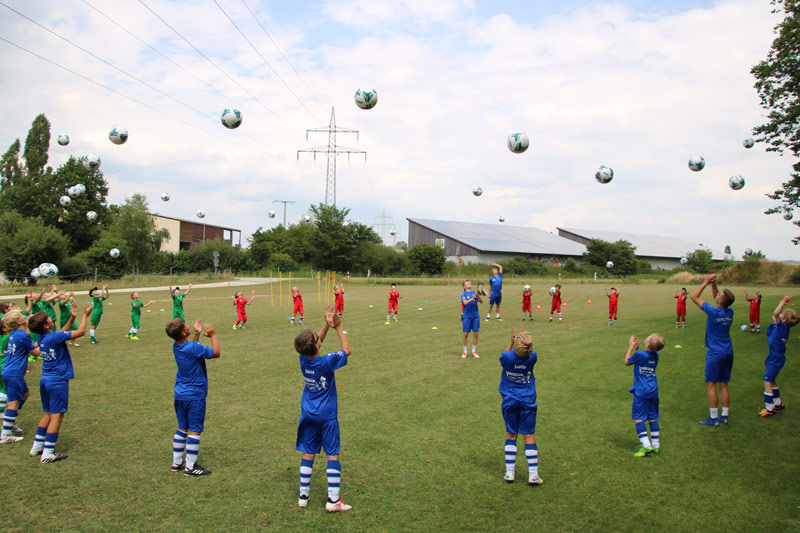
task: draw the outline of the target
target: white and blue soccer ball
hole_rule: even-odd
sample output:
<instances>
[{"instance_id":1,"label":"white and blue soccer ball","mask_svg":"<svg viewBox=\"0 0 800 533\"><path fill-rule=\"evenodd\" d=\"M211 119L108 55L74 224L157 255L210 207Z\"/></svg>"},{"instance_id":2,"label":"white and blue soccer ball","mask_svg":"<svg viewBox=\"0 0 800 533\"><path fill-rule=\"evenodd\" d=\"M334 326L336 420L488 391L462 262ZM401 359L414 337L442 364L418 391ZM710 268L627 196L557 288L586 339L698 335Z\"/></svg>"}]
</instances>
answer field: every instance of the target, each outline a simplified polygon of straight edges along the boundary
<instances>
[{"instance_id":1,"label":"white and blue soccer ball","mask_svg":"<svg viewBox=\"0 0 800 533\"><path fill-rule=\"evenodd\" d=\"M355 92L354 99L356 104L359 108L367 110L372 108L376 105L378 101L378 97L377 92L373 89L369 90L361 89L360 88Z\"/></svg>"},{"instance_id":2,"label":"white and blue soccer ball","mask_svg":"<svg viewBox=\"0 0 800 533\"><path fill-rule=\"evenodd\" d=\"M96 220L97 218L97 213L93 211L88 211L86 214L87 221L88 220L92 222Z\"/></svg>"},{"instance_id":3,"label":"white and blue soccer ball","mask_svg":"<svg viewBox=\"0 0 800 533\"><path fill-rule=\"evenodd\" d=\"M271 218L271 219L276 217L276 214L274 210L270 210L269 212L268 210L268 217Z\"/></svg>"},{"instance_id":4,"label":"white and blue soccer ball","mask_svg":"<svg viewBox=\"0 0 800 533\"><path fill-rule=\"evenodd\" d=\"M525 133L521 132L518 132L510 134L507 140L507 145L510 151L517 153L521 153L525 152L528 148L530 143L529 138Z\"/></svg>"},{"instance_id":5,"label":"white and blue soccer ball","mask_svg":"<svg viewBox=\"0 0 800 533\"><path fill-rule=\"evenodd\" d=\"M312 218L310 215L305 215L303 218L304 221L306 222L310 222Z\"/></svg>"},{"instance_id":6,"label":"white and blue soccer ball","mask_svg":"<svg viewBox=\"0 0 800 533\"><path fill-rule=\"evenodd\" d=\"M84 185L80 183L74 186L76 191L79 195L85 193L86 189L85 185Z\"/></svg>"},{"instance_id":7,"label":"white and blue soccer ball","mask_svg":"<svg viewBox=\"0 0 800 533\"><path fill-rule=\"evenodd\" d=\"M66 195L60 197L59 202L63 207L67 207L71 204L71 200L70 196Z\"/></svg>"},{"instance_id":8,"label":"white and blue soccer ball","mask_svg":"<svg viewBox=\"0 0 800 533\"><path fill-rule=\"evenodd\" d=\"M556 287L551 287L549 290L549 291L551 295L555 295L556 291L557 291Z\"/></svg>"},{"instance_id":9,"label":"white and blue soccer ball","mask_svg":"<svg viewBox=\"0 0 800 533\"><path fill-rule=\"evenodd\" d=\"M30 273L30 277L34 279L39 279L41 276L41 274L38 268L33 268Z\"/></svg>"},{"instance_id":10,"label":"white and blue soccer ball","mask_svg":"<svg viewBox=\"0 0 800 533\"><path fill-rule=\"evenodd\" d=\"M702 170L705 166L705 161L703 157L699 155L696 155L691 157L688 163L689 168L693 171L697 172Z\"/></svg>"},{"instance_id":11,"label":"white and blue soccer ball","mask_svg":"<svg viewBox=\"0 0 800 533\"><path fill-rule=\"evenodd\" d=\"M205 211L201 210L198 210L196 214L197 217L201 219L205 217Z\"/></svg>"},{"instance_id":12,"label":"white and blue soccer ball","mask_svg":"<svg viewBox=\"0 0 800 533\"><path fill-rule=\"evenodd\" d=\"M397 234L396 230L391 230L390 233L391 236L395 236Z\"/></svg>"},{"instance_id":13,"label":"white and blue soccer ball","mask_svg":"<svg viewBox=\"0 0 800 533\"><path fill-rule=\"evenodd\" d=\"M41 276L47 278L58 274L58 269L55 264L49 263L43 263L38 266L38 270Z\"/></svg>"},{"instance_id":14,"label":"white and blue soccer ball","mask_svg":"<svg viewBox=\"0 0 800 533\"><path fill-rule=\"evenodd\" d=\"M119 257L120 253L120 250L117 248L113 248L109 250L109 255L114 258Z\"/></svg>"},{"instance_id":15,"label":"white and blue soccer ball","mask_svg":"<svg viewBox=\"0 0 800 533\"><path fill-rule=\"evenodd\" d=\"M483 191L481 187L477 186L478 187L473 188L472 193L474 196L478 197L482 195Z\"/></svg>"},{"instance_id":16,"label":"white and blue soccer ball","mask_svg":"<svg viewBox=\"0 0 800 533\"><path fill-rule=\"evenodd\" d=\"M610 269L613 268L614 265L612 261L607 261L606 266L606 268Z\"/></svg>"},{"instance_id":17,"label":"white and blue soccer ball","mask_svg":"<svg viewBox=\"0 0 800 533\"><path fill-rule=\"evenodd\" d=\"M101 163L101 159L98 155L93 153L89 153L81 158L81 161L84 167L89 170L96 170L100 167Z\"/></svg>"},{"instance_id":18,"label":"white and blue soccer ball","mask_svg":"<svg viewBox=\"0 0 800 533\"><path fill-rule=\"evenodd\" d=\"M749 149L753 147L755 143L753 139L751 138L745 138L743 142L743 146L747 149Z\"/></svg>"},{"instance_id":19,"label":"white and blue soccer ball","mask_svg":"<svg viewBox=\"0 0 800 533\"><path fill-rule=\"evenodd\" d=\"M747 332L749 328L748 329L748 325L744 324L743 323L740 327L740 330L743 332Z\"/></svg>"},{"instance_id":20,"label":"white and blue soccer ball","mask_svg":"<svg viewBox=\"0 0 800 533\"><path fill-rule=\"evenodd\" d=\"M70 140L68 135L64 134L60 134L57 138L57 143L62 146L66 146L68 145Z\"/></svg>"},{"instance_id":21,"label":"white and blue soccer ball","mask_svg":"<svg viewBox=\"0 0 800 533\"><path fill-rule=\"evenodd\" d=\"M236 109L224 109L222 113L220 118L221 122L225 127L229 129L233 129L237 128L241 125L242 121L242 115L240 111Z\"/></svg>"},{"instance_id":22,"label":"white and blue soccer ball","mask_svg":"<svg viewBox=\"0 0 800 533\"><path fill-rule=\"evenodd\" d=\"M680 260L680 264L682 265L686 265L688 263L688 259L685 257L681 257Z\"/></svg>"},{"instance_id":23,"label":"white and blue soccer ball","mask_svg":"<svg viewBox=\"0 0 800 533\"><path fill-rule=\"evenodd\" d=\"M531 286L526 284L525 286L524 284L523 290L525 291L529 291L531 290Z\"/></svg>"},{"instance_id":24,"label":"white and blue soccer ball","mask_svg":"<svg viewBox=\"0 0 800 533\"><path fill-rule=\"evenodd\" d=\"M598 182L602 184L606 184L610 182L614 178L614 173L613 169L605 165L601 165L598 170L595 174L595 178Z\"/></svg>"},{"instance_id":25,"label":"white and blue soccer ball","mask_svg":"<svg viewBox=\"0 0 800 533\"><path fill-rule=\"evenodd\" d=\"M498 222L502 222L501 223L505 221L505 217L504 216L500 216L498 220L500 221Z\"/></svg>"},{"instance_id":26,"label":"white and blue soccer ball","mask_svg":"<svg viewBox=\"0 0 800 533\"><path fill-rule=\"evenodd\" d=\"M730 178L729 183L730 188L734 190L738 190L742 189L745 185L745 179L740 175L735 175Z\"/></svg>"},{"instance_id":27,"label":"white and blue soccer ball","mask_svg":"<svg viewBox=\"0 0 800 533\"><path fill-rule=\"evenodd\" d=\"M161 194L161 200L165 202L169 201L170 200L170 196L167 192Z\"/></svg>"},{"instance_id":28,"label":"white and blue soccer ball","mask_svg":"<svg viewBox=\"0 0 800 533\"><path fill-rule=\"evenodd\" d=\"M788 210L785 214L784 212L783 218L788 221L792 220L793 218L793 212L789 211Z\"/></svg>"},{"instance_id":29,"label":"white and blue soccer ball","mask_svg":"<svg viewBox=\"0 0 800 533\"><path fill-rule=\"evenodd\" d=\"M109 133L109 138L111 142L117 145L123 144L127 141L128 137L128 133L127 129L118 126L114 126Z\"/></svg>"}]
</instances>

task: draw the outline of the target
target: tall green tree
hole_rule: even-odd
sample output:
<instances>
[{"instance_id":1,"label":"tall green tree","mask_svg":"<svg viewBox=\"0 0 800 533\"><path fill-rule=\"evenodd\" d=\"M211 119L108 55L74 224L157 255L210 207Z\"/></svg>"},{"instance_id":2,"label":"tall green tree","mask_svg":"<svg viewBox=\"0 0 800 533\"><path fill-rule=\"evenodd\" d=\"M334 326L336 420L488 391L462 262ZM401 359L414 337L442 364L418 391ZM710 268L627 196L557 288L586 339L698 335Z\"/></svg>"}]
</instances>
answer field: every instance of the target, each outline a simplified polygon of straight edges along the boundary
<instances>
[{"instance_id":1,"label":"tall green tree","mask_svg":"<svg viewBox=\"0 0 800 533\"><path fill-rule=\"evenodd\" d=\"M314 266L321 269L327 269L339 271L350 271L354 251L361 242L381 242L379 237L370 227L354 222L348 222L346 218L350 211L348 208L338 208L332 205L325 205L321 203L310 207L314 217L314 224L316 230L311 237L311 243L313 247L313 256Z\"/></svg>"},{"instance_id":2,"label":"tall green tree","mask_svg":"<svg viewBox=\"0 0 800 533\"><path fill-rule=\"evenodd\" d=\"M0 212L0 266L0 270L9 278L24 278L29 276L32 269L45 262L54 263L57 267L67 253L69 246L69 241L58 229L46 226L40 218L26 218L14 211Z\"/></svg>"},{"instance_id":3,"label":"tall green tree","mask_svg":"<svg viewBox=\"0 0 800 533\"><path fill-rule=\"evenodd\" d=\"M124 251L122 246L118 247L126 254L130 264L132 276L136 276L142 267L146 266L147 262L157 254L163 241L169 238L169 232L165 229L156 229L155 221L149 211L146 196L136 193L130 197L121 205L112 230L124 243Z\"/></svg>"},{"instance_id":4,"label":"tall green tree","mask_svg":"<svg viewBox=\"0 0 800 533\"><path fill-rule=\"evenodd\" d=\"M583 261L599 269L615 275L631 275L638 273L638 261L635 255L636 247L629 242L622 240L612 243L598 239L592 239L586 246L587 250L583 255ZM605 265L610 260L614 266L610 269Z\"/></svg>"},{"instance_id":5,"label":"tall green tree","mask_svg":"<svg viewBox=\"0 0 800 533\"><path fill-rule=\"evenodd\" d=\"M784 213L800 206L800 161L796 161L800 156L800 0L772 0L773 13L784 13L784 19L773 29L776 35L766 59L751 68L751 72L756 78L755 86L760 97L762 106L769 111L767 122L753 129L758 141L769 144L767 150L782 153L789 152L795 159L790 171L788 180L782 184L782 188L767 196L781 204L767 210L765 214ZM800 244L800 237L794 237L793 244ZM800 225L800 220L794 220L794 225Z\"/></svg>"},{"instance_id":6,"label":"tall green tree","mask_svg":"<svg viewBox=\"0 0 800 533\"><path fill-rule=\"evenodd\" d=\"M419 273L430 275L438 275L443 273L446 261L446 256L443 249L430 243L419 243L412 248L407 252L408 260Z\"/></svg>"},{"instance_id":7,"label":"tall green tree","mask_svg":"<svg viewBox=\"0 0 800 533\"><path fill-rule=\"evenodd\" d=\"M40 114L35 118L29 131L26 140L24 152L25 168L28 178L35 183L39 180L48 172L52 172L52 168L46 170L45 168L49 157L50 127L50 123L44 114Z\"/></svg>"}]
</instances>

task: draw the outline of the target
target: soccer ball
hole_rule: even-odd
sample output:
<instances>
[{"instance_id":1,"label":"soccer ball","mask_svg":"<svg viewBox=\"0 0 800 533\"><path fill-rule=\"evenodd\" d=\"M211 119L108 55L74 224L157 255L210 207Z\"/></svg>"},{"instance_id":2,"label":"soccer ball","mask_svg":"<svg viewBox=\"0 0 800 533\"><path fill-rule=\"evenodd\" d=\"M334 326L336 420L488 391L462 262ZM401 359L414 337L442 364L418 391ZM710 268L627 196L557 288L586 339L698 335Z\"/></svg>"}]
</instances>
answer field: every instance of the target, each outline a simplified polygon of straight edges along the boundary
<instances>
[{"instance_id":1,"label":"soccer ball","mask_svg":"<svg viewBox=\"0 0 800 533\"><path fill-rule=\"evenodd\" d=\"M236 109L224 109L220 118L221 122L225 127L229 129L233 129L237 128L241 125L242 121L242 116L240 111Z\"/></svg>"},{"instance_id":2,"label":"soccer ball","mask_svg":"<svg viewBox=\"0 0 800 533\"><path fill-rule=\"evenodd\" d=\"M685 257L681 257L680 260L680 264L682 265L686 265L688 263L688 259Z\"/></svg>"},{"instance_id":3,"label":"soccer ball","mask_svg":"<svg viewBox=\"0 0 800 533\"><path fill-rule=\"evenodd\" d=\"M482 188L478 186L479 187L476 187L472 190L472 194L477 197L481 196L483 192Z\"/></svg>"},{"instance_id":4,"label":"soccer ball","mask_svg":"<svg viewBox=\"0 0 800 533\"><path fill-rule=\"evenodd\" d=\"M58 269L55 264L47 263L43 263L39 265L38 270L41 276L47 278L58 274Z\"/></svg>"},{"instance_id":5,"label":"soccer ball","mask_svg":"<svg viewBox=\"0 0 800 533\"><path fill-rule=\"evenodd\" d=\"M205 217L205 213L203 210L199 210L198 212L197 210L196 216L201 219Z\"/></svg>"},{"instance_id":6,"label":"soccer ball","mask_svg":"<svg viewBox=\"0 0 800 533\"><path fill-rule=\"evenodd\" d=\"M88 211L86 214L86 216L87 220L91 221L95 221L97 218L97 213L93 211Z\"/></svg>"},{"instance_id":7,"label":"soccer ball","mask_svg":"<svg viewBox=\"0 0 800 533\"><path fill-rule=\"evenodd\" d=\"M127 129L115 126L110 130L109 134L109 138L111 142L117 145L123 144L127 141L128 135Z\"/></svg>"},{"instance_id":8,"label":"soccer ball","mask_svg":"<svg viewBox=\"0 0 800 533\"><path fill-rule=\"evenodd\" d=\"M78 195L78 193L75 187L76 186L70 186L67 192L69 196L73 197Z\"/></svg>"},{"instance_id":9,"label":"soccer ball","mask_svg":"<svg viewBox=\"0 0 800 533\"><path fill-rule=\"evenodd\" d=\"M791 211L787 211L789 212L784 213L783 218L788 221L792 220L793 218L793 214Z\"/></svg>"},{"instance_id":10,"label":"soccer ball","mask_svg":"<svg viewBox=\"0 0 800 533\"><path fill-rule=\"evenodd\" d=\"M68 189L68 194L71 196L77 196L83 194L85 191L85 186L82 184L76 184Z\"/></svg>"},{"instance_id":11,"label":"soccer ball","mask_svg":"<svg viewBox=\"0 0 800 533\"><path fill-rule=\"evenodd\" d=\"M390 233L391 236L395 236L397 232L395 230L391 230Z\"/></svg>"},{"instance_id":12,"label":"soccer ball","mask_svg":"<svg viewBox=\"0 0 800 533\"><path fill-rule=\"evenodd\" d=\"M71 204L71 200L70 196L65 195L61 197L60 196L59 202L62 206L66 207L70 205Z\"/></svg>"},{"instance_id":13,"label":"soccer ball","mask_svg":"<svg viewBox=\"0 0 800 533\"><path fill-rule=\"evenodd\" d=\"M690 169L696 172L701 171L705 166L705 162L704 157L697 155L691 157L688 163Z\"/></svg>"},{"instance_id":14,"label":"soccer ball","mask_svg":"<svg viewBox=\"0 0 800 533\"><path fill-rule=\"evenodd\" d=\"M553 295L556 293L557 289L555 287L551 287L549 290L550 294Z\"/></svg>"},{"instance_id":15,"label":"soccer ball","mask_svg":"<svg viewBox=\"0 0 800 533\"><path fill-rule=\"evenodd\" d=\"M743 332L747 332L748 330L748 326L746 324L742 324L740 327L741 331Z\"/></svg>"},{"instance_id":16,"label":"soccer ball","mask_svg":"<svg viewBox=\"0 0 800 533\"><path fill-rule=\"evenodd\" d=\"M169 194L165 192L166 193L162 193L161 196L162 201L166 202L170 200L170 196Z\"/></svg>"},{"instance_id":17,"label":"soccer ball","mask_svg":"<svg viewBox=\"0 0 800 533\"><path fill-rule=\"evenodd\" d=\"M304 221L306 222L310 222L311 220L311 216L309 215L305 215L303 218Z\"/></svg>"},{"instance_id":18,"label":"soccer ball","mask_svg":"<svg viewBox=\"0 0 800 533\"><path fill-rule=\"evenodd\" d=\"M755 143L754 144L754 140L751 138L746 138L743 142L743 146L747 149L749 149L753 147Z\"/></svg>"},{"instance_id":19,"label":"soccer ball","mask_svg":"<svg viewBox=\"0 0 800 533\"><path fill-rule=\"evenodd\" d=\"M530 291L531 289L530 285L524 285L523 289L525 290L523 291Z\"/></svg>"},{"instance_id":20,"label":"soccer ball","mask_svg":"<svg viewBox=\"0 0 800 533\"><path fill-rule=\"evenodd\" d=\"M62 146L65 146L69 144L69 136L65 134L59 134L57 138L57 143Z\"/></svg>"},{"instance_id":21,"label":"soccer ball","mask_svg":"<svg viewBox=\"0 0 800 533\"><path fill-rule=\"evenodd\" d=\"M82 184L81 185L80 183L75 185L75 188L78 193L78 194L82 194L86 191L86 187Z\"/></svg>"},{"instance_id":22,"label":"soccer ball","mask_svg":"<svg viewBox=\"0 0 800 533\"><path fill-rule=\"evenodd\" d=\"M745 180L741 175L737 175L731 177L729 181L729 185L731 189L735 190L739 190L743 188L745 184Z\"/></svg>"},{"instance_id":23,"label":"soccer ball","mask_svg":"<svg viewBox=\"0 0 800 533\"><path fill-rule=\"evenodd\" d=\"M114 258L118 257L120 254L120 250L117 248L113 248L109 251L109 255Z\"/></svg>"},{"instance_id":24,"label":"soccer ball","mask_svg":"<svg viewBox=\"0 0 800 533\"><path fill-rule=\"evenodd\" d=\"M268 213L268 217L271 218L275 218L276 216L276 215L275 211L271 210Z\"/></svg>"},{"instance_id":25,"label":"soccer ball","mask_svg":"<svg viewBox=\"0 0 800 533\"><path fill-rule=\"evenodd\" d=\"M498 222L502 222L501 223L505 221L505 217L504 216L500 216L498 220L500 221Z\"/></svg>"},{"instance_id":26,"label":"soccer ball","mask_svg":"<svg viewBox=\"0 0 800 533\"><path fill-rule=\"evenodd\" d=\"M745 251L745 255L748 256L754 255L753 254L753 250L751 248L747 248Z\"/></svg>"},{"instance_id":27,"label":"soccer ball","mask_svg":"<svg viewBox=\"0 0 800 533\"><path fill-rule=\"evenodd\" d=\"M609 166L601 165L595 175L595 179L602 184L606 184L613 180L614 175L614 171Z\"/></svg>"},{"instance_id":28,"label":"soccer ball","mask_svg":"<svg viewBox=\"0 0 800 533\"><path fill-rule=\"evenodd\" d=\"M507 140L507 145L510 150L515 153L521 153L525 152L528 148L530 143L529 138L526 134L521 132L510 134Z\"/></svg>"},{"instance_id":29,"label":"soccer ball","mask_svg":"<svg viewBox=\"0 0 800 533\"><path fill-rule=\"evenodd\" d=\"M100 166L101 162L101 158L97 154L91 153L82 157L81 160L85 168L89 170L97 170Z\"/></svg>"},{"instance_id":30,"label":"soccer ball","mask_svg":"<svg viewBox=\"0 0 800 533\"><path fill-rule=\"evenodd\" d=\"M41 274L38 268L35 268L31 270L30 274L31 278L35 279L39 279L41 276Z\"/></svg>"},{"instance_id":31,"label":"soccer ball","mask_svg":"<svg viewBox=\"0 0 800 533\"><path fill-rule=\"evenodd\" d=\"M608 261L606 264L606 268L610 269L613 268L614 265L612 261Z\"/></svg>"},{"instance_id":32,"label":"soccer ball","mask_svg":"<svg viewBox=\"0 0 800 533\"><path fill-rule=\"evenodd\" d=\"M377 92L373 89L369 90L358 89L355 93L354 100L356 104L359 108L367 110L373 108L377 104L378 98Z\"/></svg>"}]
</instances>

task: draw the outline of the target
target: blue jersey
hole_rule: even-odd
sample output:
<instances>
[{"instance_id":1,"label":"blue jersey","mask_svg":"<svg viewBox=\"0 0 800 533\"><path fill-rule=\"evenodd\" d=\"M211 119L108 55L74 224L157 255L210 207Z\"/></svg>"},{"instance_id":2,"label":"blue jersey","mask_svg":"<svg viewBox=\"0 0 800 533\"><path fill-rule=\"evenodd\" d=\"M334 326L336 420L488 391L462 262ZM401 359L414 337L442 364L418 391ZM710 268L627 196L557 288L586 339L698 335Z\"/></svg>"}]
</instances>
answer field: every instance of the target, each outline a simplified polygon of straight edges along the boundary
<instances>
[{"instance_id":1,"label":"blue jersey","mask_svg":"<svg viewBox=\"0 0 800 533\"><path fill-rule=\"evenodd\" d=\"M24 377L26 373L28 362L28 353L36 349L29 334L23 329L14 329L10 335L8 345L6 361L3 365L2 372L2 377Z\"/></svg>"},{"instance_id":2,"label":"blue jersey","mask_svg":"<svg viewBox=\"0 0 800 533\"><path fill-rule=\"evenodd\" d=\"M338 415L338 402L334 372L347 364L347 353L343 350L310 358L299 354L300 367L305 381L301 399L301 410L304 417L317 420L335 419Z\"/></svg>"},{"instance_id":3,"label":"blue jersey","mask_svg":"<svg viewBox=\"0 0 800 533\"><path fill-rule=\"evenodd\" d=\"M490 278L489 281L492 293L501 293L502 289L502 273L498 273L497 275Z\"/></svg>"},{"instance_id":4,"label":"blue jersey","mask_svg":"<svg viewBox=\"0 0 800 533\"><path fill-rule=\"evenodd\" d=\"M536 398L535 377L533 373L533 369L538 357L536 352L532 352L528 357L519 357L514 350L503 351L499 359L502 369L499 390L503 400L514 400L528 404L536 405Z\"/></svg>"},{"instance_id":5,"label":"blue jersey","mask_svg":"<svg viewBox=\"0 0 800 533\"><path fill-rule=\"evenodd\" d=\"M701 309L708 315L705 337L705 345L708 349L708 353L723 354L732 354L733 352L730 331L734 313L732 309L716 307L704 302Z\"/></svg>"},{"instance_id":6,"label":"blue jersey","mask_svg":"<svg viewBox=\"0 0 800 533\"><path fill-rule=\"evenodd\" d=\"M769 349L769 359L785 359L786 344L789 336L789 326L780 320L779 322L770 324L767 329L767 337Z\"/></svg>"},{"instance_id":7,"label":"blue jersey","mask_svg":"<svg viewBox=\"0 0 800 533\"><path fill-rule=\"evenodd\" d=\"M474 318L479 317L478 301L476 299L471 302L463 306L463 318ZM465 301L470 299L474 297L476 293L473 291L466 291L462 293L461 298L462 306Z\"/></svg>"},{"instance_id":8,"label":"blue jersey","mask_svg":"<svg viewBox=\"0 0 800 533\"><path fill-rule=\"evenodd\" d=\"M174 357L178 368L174 390L175 400L198 400L207 398L208 383L205 359L213 358L214 352L212 348L195 341L189 341L180 344L176 342L173 346Z\"/></svg>"},{"instance_id":9,"label":"blue jersey","mask_svg":"<svg viewBox=\"0 0 800 533\"><path fill-rule=\"evenodd\" d=\"M73 366L68 348L66 342L70 340L72 336L72 332L54 331L45 334L39 337L39 345L43 362L42 365L41 381L60 380L68 380L74 378Z\"/></svg>"},{"instance_id":10,"label":"blue jersey","mask_svg":"<svg viewBox=\"0 0 800 533\"><path fill-rule=\"evenodd\" d=\"M628 360L629 364L634 364L634 384L629 391L639 398L648 399L658 399L658 387L656 374L656 370L659 356L657 352L650 352L642 350L637 350Z\"/></svg>"}]
</instances>

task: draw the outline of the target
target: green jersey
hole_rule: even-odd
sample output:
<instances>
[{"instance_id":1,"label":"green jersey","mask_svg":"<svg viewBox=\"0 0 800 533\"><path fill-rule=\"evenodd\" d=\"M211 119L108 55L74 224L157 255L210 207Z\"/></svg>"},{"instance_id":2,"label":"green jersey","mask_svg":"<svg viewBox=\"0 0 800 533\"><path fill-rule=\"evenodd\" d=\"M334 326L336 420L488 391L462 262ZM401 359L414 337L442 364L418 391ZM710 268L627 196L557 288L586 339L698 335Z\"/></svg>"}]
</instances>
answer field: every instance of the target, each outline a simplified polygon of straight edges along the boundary
<instances>
[{"instance_id":1,"label":"green jersey","mask_svg":"<svg viewBox=\"0 0 800 533\"><path fill-rule=\"evenodd\" d=\"M92 296L92 300L93 308L92 314L102 314L103 310L103 301L107 298L100 296Z\"/></svg>"},{"instance_id":2,"label":"green jersey","mask_svg":"<svg viewBox=\"0 0 800 533\"><path fill-rule=\"evenodd\" d=\"M43 300L40 302L41 310L47 314L50 319L54 321L57 320L57 316L55 310L53 301L48 302Z\"/></svg>"},{"instance_id":3,"label":"green jersey","mask_svg":"<svg viewBox=\"0 0 800 533\"><path fill-rule=\"evenodd\" d=\"M58 306L59 308L59 321L60 327L58 328L62 330L71 317L70 310L72 306L72 302L67 301L65 302L59 302ZM77 321L73 321L72 330L77 330Z\"/></svg>"},{"instance_id":4,"label":"green jersey","mask_svg":"<svg viewBox=\"0 0 800 533\"><path fill-rule=\"evenodd\" d=\"M173 296L173 319L178 317L185 318L183 306L183 301L185 294L178 294Z\"/></svg>"},{"instance_id":5,"label":"green jersey","mask_svg":"<svg viewBox=\"0 0 800 533\"><path fill-rule=\"evenodd\" d=\"M131 317L140 317L141 313L141 309L143 305L141 301L139 300L132 300L131 303Z\"/></svg>"}]
</instances>

